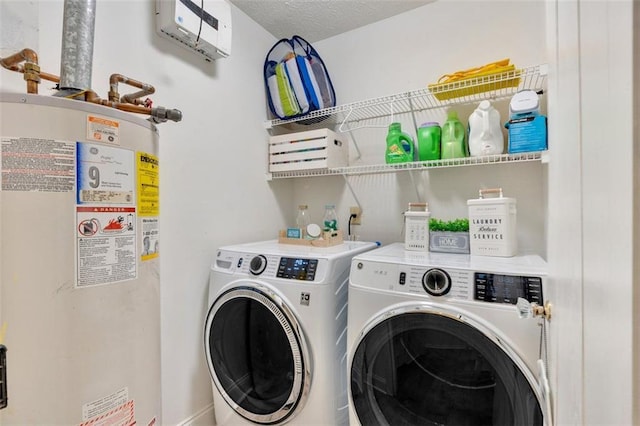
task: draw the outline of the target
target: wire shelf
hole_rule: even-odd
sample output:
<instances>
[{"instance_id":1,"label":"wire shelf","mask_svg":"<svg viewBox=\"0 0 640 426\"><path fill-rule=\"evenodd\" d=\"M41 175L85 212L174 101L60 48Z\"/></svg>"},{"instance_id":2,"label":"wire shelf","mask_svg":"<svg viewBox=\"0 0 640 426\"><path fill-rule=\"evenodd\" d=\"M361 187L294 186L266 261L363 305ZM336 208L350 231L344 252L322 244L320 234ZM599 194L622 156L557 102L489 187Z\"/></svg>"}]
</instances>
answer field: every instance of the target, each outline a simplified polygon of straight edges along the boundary
<instances>
[{"instance_id":1,"label":"wire shelf","mask_svg":"<svg viewBox=\"0 0 640 426\"><path fill-rule=\"evenodd\" d=\"M390 173L406 171L419 171L454 167L469 166L474 166L522 162L545 161L546 151L539 151L523 153L494 155L476 157L470 157L429 161L392 164L360 165L329 169L299 170L279 172L273 172L267 175L271 179L295 178L340 175L358 175L371 174Z\"/></svg>"},{"instance_id":2,"label":"wire shelf","mask_svg":"<svg viewBox=\"0 0 640 426\"><path fill-rule=\"evenodd\" d=\"M548 67L547 63L497 74L473 78L451 83L432 85L432 89L425 88L338 106L310 112L302 117L290 119L276 119L265 122L265 127L269 129L276 126L296 123L300 124L319 123L326 125L340 125L340 131L348 131L363 127L378 127L375 120L385 117L401 114L413 113L431 109L446 108L452 105L460 105L480 102L485 99L496 100L507 98L522 90L531 90L540 91L545 89Z\"/></svg>"}]
</instances>

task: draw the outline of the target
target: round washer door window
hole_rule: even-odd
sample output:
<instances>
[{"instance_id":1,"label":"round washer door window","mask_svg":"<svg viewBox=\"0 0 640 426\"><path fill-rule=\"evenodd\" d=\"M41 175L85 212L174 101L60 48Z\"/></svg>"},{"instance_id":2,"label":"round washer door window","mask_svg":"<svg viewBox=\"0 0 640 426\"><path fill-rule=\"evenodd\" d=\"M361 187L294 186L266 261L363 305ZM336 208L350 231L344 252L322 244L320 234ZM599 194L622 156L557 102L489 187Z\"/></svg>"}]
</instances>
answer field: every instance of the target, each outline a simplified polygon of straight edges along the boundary
<instances>
[{"instance_id":1,"label":"round washer door window","mask_svg":"<svg viewBox=\"0 0 640 426\"><path fill-rule=\"evenodd\" d=\"M485 334L458 317L426 312L407 312L379 321L361 339L353 356L350 373L350 385L353 406L362 425L543 425L543 418L540 404L532 387L520 368L506 352Z\"/></svg>"},{"instance_id":2,"label":"round washer door window","mask_svg":"<svg viewBox=\"0 0 640 426\"><path fill-rule=\"evenodd\" d=\"M225 400L235 411L252 422L269 424L281 421L292 415L297 408L303 405L310 379L307 348L297 321L279 298L265 289L258 287L236 287L218 297L210 309L205 326L205 343L207 360L214 383Z\"/></svg>"}]
</instances>

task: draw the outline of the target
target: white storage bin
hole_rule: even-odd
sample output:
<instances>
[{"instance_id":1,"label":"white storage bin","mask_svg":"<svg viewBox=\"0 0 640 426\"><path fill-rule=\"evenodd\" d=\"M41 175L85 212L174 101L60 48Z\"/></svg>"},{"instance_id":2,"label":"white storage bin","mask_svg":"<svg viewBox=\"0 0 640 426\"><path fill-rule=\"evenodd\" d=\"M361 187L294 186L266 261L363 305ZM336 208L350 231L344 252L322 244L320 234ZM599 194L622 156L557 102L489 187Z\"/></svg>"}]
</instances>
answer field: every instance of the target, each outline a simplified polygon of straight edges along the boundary
<instances>
[{"instance_id":1,"label":"white storage bin","mask_svg":"<svg viewBox=\"0 0 640 426\"><path fill-rule=\"evenodd\" d=\"M470 255L509 257L517 255L516 216L516 199L503 197L502 188L479 190L479 199L468 199L470 244ZM487 195L498 195L488 199Z\"/></svg>"},{"instance_id":2,"label":"white storage bin","mask_svg":"<svg viewBox=\"0 0 640 426\"><path fill-rule=\"evenodd\" d=\"M328 129L313 130L270 137L269 144L269 172L277 172L318 169L327 169L348 166L348 146L345 136L334 132Z\"/></svg>"}]
</instances>

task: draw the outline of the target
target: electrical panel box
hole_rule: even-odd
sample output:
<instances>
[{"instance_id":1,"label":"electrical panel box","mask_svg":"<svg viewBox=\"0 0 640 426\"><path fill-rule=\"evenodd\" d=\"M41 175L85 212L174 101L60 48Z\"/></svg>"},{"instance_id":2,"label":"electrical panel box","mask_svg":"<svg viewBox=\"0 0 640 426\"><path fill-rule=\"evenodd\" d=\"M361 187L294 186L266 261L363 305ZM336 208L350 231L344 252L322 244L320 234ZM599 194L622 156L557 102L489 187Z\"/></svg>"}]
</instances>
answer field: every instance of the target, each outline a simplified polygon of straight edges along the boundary
<instances>
[{"instance_id":1,"label":"electrical panel box","mask_svg":"<svg viewBox=\"0 0 640 426\"><path fill-rule=\"evenodd\" d=\"M201 55L208 61L229 56L231 52L232 29L230 4L225 0L156 0L156 29L161 36L177 42L184 47Z\"/></svg>"}]
</instances>

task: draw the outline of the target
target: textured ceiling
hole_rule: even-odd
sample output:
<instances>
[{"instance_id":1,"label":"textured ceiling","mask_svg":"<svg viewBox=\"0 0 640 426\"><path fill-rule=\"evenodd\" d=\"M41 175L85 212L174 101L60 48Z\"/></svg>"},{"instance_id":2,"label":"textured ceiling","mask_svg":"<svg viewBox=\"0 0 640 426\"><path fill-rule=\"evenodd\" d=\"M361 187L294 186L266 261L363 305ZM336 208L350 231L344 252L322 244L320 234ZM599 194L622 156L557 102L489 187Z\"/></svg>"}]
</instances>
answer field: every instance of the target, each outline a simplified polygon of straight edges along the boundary
<instances>
[{"instance_id":1,"label":"textured ceiling","mask_svg":"<svg viewBox=\"0 0 640 426\"><path fill-rule=\"evenodd\" d=\"M237 7L277 38L288 38L294 35L300 35L311 43L331 37L410 10L422 6L436 0L229 0Z\"/></svg>"}]
</instances>

